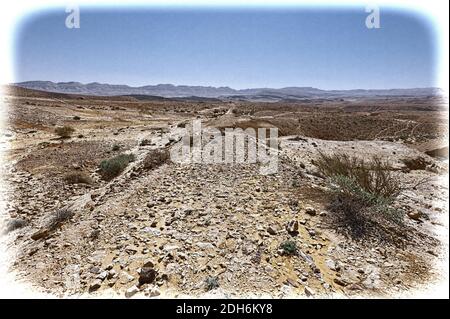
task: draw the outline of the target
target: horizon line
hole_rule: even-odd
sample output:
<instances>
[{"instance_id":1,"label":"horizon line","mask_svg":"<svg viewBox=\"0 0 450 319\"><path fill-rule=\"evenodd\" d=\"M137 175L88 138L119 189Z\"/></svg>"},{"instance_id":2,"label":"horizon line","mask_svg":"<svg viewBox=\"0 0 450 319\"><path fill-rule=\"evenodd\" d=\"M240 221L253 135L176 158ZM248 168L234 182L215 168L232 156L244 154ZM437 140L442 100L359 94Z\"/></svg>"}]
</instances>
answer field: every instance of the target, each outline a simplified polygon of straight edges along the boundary
<instances>
[{"instance_id":1,"label":"horizon line","mask_svg":"<svg viewBox=\"0 0 450 319\"><path fill-rule=\"evenodd\" d=\"M345 91L368 90L401 90L424 89L436 89L443 90L443 88L436 86L412 87L404 87L382 88L362 88L340 89L324 89L312 86L299 86L295 85L280 87L273 87L267 86L239 88L234 88L230 86L226 85L217 86L209 85L203 85L195 84L197 85L165 83L149 84L133 86L128 84L123 84L100 82L95 81L91 82L69 81L57 81L57 82L49 80L29 80L17 82L9 83L5 85L16 85L25 83L30 82L48 82L56 84L60 84L77 83L83 85L96 84L103 85L122 86L126 86L130 88L142 88L148 86L153 86L168 85L176 87L197 87L222 88L226 88L237 91L243 90L258 89L273 89L277 90L289 88L308 88L320 90L325 91Z\"/></svg>"}]
</instances>

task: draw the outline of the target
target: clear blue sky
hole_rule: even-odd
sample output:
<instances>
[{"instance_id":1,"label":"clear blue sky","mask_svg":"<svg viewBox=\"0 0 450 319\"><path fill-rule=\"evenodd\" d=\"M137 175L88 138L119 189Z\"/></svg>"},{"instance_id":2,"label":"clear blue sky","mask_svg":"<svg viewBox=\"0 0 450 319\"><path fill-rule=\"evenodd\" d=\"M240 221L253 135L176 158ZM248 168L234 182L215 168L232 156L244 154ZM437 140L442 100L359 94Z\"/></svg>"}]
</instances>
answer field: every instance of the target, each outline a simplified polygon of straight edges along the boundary
<instances>
[{"instance_id":1,"label":"clear blue sky","mask_svg":"<svg viewBox=\"0 0 450 319\"><path fill-rule=\"evenodd\" d=\"M367 29L365 25L366 13L363 8L342 10L321 9L307 10L298 8L270 9L253 8L241 9L208 8L198 9L157 9L118 11L90 11L81 7L81 29L66 29L65 24L66 13L63 9L29 17L20 27L16 36L15 69L16 81L38 80L96 82L137 86L162 83L194 85L229 86L235 88L266 87L309 86L325 89L381 88L405 88L434 86L435 40L429 24L415 16L395 11L381 11L381 29Z\"/></svg>"}]
</instances>

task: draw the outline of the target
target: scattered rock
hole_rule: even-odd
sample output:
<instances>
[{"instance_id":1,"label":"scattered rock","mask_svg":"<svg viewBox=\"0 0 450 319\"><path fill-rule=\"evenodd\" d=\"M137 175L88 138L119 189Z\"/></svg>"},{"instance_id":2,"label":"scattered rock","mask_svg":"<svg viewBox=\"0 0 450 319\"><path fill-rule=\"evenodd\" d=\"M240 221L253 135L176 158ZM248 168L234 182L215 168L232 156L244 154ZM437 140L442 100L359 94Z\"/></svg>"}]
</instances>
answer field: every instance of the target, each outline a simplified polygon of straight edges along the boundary
<instances>
[{"instance_id":1,"label":"scattered rock","mask_svg":"<svg viewBox=\"0 0 450 319\"><path fill-rule=\"evenodd\" d=\"M125 296L126 298L130 298L134 296L134 295L140 291L138 287L137 286L133 286L129 288L125 291Z\"/></svg>"},{"instance_id":2,"label":"scattered rock","mask_svg":"<svg viewBox=\"0 0 450 319\"><path fill-rule=\"evenodd\" d=\"M436 257L440 256L435 252L432 250L427 250L427 254L428 253Z\"/></svg>"},{"instance_id":3,"label":"scattered rock","mask_svg":"<svg viewBox=\"0 0 450 319\"><path fill-rule=\"evenodd\" d=\"M409 218L414 219L412 220L420 221L422 214L418 211L411 211L413 212L408 212L408 214L407 214Z\"/></svg>"},{"instance_id":4,"label":"scattered rock","mask_svg":"<svg viewBox=\"0 0 450 319\"><path fill-rule=\"evenodd\" d=\"M101 287L102 281L99 279L97 279L93 281L89 287L89 292L92 292L97 290Z\"/></svg>"},{"instance_id":5,"label":"scattered rock","mask_svg":"<svg viewBox=\"0 0 450 319\"><path fill-rule=\"evenodd\" d=\"M341 286L345 287L349 284L346 281L341 278L337 277L335 279L334 277L334 281L333 279L334 283L335 283Z\"/></svg>"},{"instance_id":6,"label":"scattered rock","mask_svg":"<svg viewBox=\"0 0 450 319\"><path fill-rule=\"evenodd\" d=\"M214 246L210 243L203 242L200 242L196 243L196 246L202 249L214 249Z\"/></svg>"},{"instance_id":7,"label":"scattered rock","mask_svg":"<svg viewBox=\"0 0 450 319\"><path fill-rule=\"evenodd\" d=\"M100 268L96 266L93 266L89 268L89 272L95 274L100 274L101 270Z\"/></svg>"},{"instance_id":8,"label":"scattered rock","mask_svg":"<svg viewBox=\"0 0 450 319\"><path fill-rule=\"evenodd\" d=\"M300 287L299 286L296 281L290 278L287 278L286 280L286 284L288 284L296 288Z\"/></svg>"},{"instance_id":9,"label":"scattered rock","mask_svg":"<svg viewBox=\"0 0 450 319\"><path fill-rule=\"evenodd\" d=\"M152 267L154 266L145 266L141 268L139 275L139 285L153 283L156 278L157 274L157 271Z\"/></svg>"},{"instance_id":10,"label":"scattered rock","mask_svg":"<svg viewBox=\"0 0 450 319\"><path fill-rule=\"evenodd\" d=\"M151 297L156 297L160 295L161 293L157 287L153 287L148 290L148 296Z\"/></svg>"},{"instance_id":11,"label":"scattered rock","mask_svg":"<svg viewBox=\"0 0 450 319\"><path fill-rule=\"evenodd\" d=\"M277 233L277 232L273 227L269 226L267 229L267 232L271 235L276 235Z\"/></svg>"},{"instance_id":12,"label":"scattered rock","mask_svg":"<svg viewBox=\"0 0 450 319\"><path fill-rule=\"evenodd\" d=\"M108 271L107 278L110 279L111 279L117 276L117 272L113 269L112 269Z\"/></svg>"},{"instance_id":13,"label":"scattered rock","mask_svg":"<svg viewBox=\"0 0 450 319\"><path fill-rule=\"evenodd\" d=\"M310 287L306 286L305 285L304 292L307 297L310 297L315 295L314 289L313 291Z\"/></svg>"},{"instance_id":14,"label":"scattered rock","mask_svg":"<svg viewBox=\"0 0 450 319\"><path fill-rule=\"evenodd\" d=\"M353 283L349 285L346 288L349 290L355 291L359 291L363 290L363 287L360 285L356 283Z\"/></svg>"},{"instance_id":15,"label":"scattered rock","mask_svg":"<svg viewBox=\"0 0 450 319\"><path fill-rule=\"evenodd\" d=\"M155 264L153 260L148 259L148 260L145 261L142 267L145 268L154 268L155 266Z\"/></svg>"},{"instance_id":16,"label":"scattered rock","mask_svg":"<svg viewBox=\"0 0 450 319\"><path fill-rule=\"evenodd\" d=\"M38 251L38 247L35 247L31 248L28 252L28 256L32 256L33 255Z\"/></svg>"},{"instance_id":17,"label":"scattered rock","mask_svg":"<svg viewBox=\"0 0 450 319\"><path fill-rule=\"evenodd\" d=\"M328 258L325 262L325 263L330 270L336 271L336 264L333 260L329 259Z\"/></svg>"},{"instance_id":18,"label":"scattered rock","mask_svg":"<svg viewBox=\"0 0 450 319\"><path fill-rule=\"evenodd\" d=\"M298 232L299 224L297 220L293 220L289 221L286 227L287 230L289 234L294 235L298 234Z\"/></svg>"},{"instance_id":19,"label":"scattered rock","mask_svg":"<svg viewBox=\"0 0 450 319\"><path fill-rule=\"evenodd\" d=\"M41 229L31 235L31 239L35 240L39 240L45 238L49 236L49 230L47 229Z\"/></svg>"},{"instance_id":20,"label":"scattered rock","mask_svg":"<svg viewBox=\"0 0 450 319\"><path fill-rule=\"evenodd\" d=\"M108 275L108 271L104 271L102 272L99 274L98 274L96 278L102 280L102 281L106 279Z\"/></svg>"},{"instance_id":21,"label":"scattered rock","mask_svg":"<svg viewBox=\"0 0 450 319\"><path fill-rule=\"evenodd\" d=\"M310 206L309 206L305 208L305 213L311 216L315 216L317 213L316 209Z\"/></svg>"}]
</instances>

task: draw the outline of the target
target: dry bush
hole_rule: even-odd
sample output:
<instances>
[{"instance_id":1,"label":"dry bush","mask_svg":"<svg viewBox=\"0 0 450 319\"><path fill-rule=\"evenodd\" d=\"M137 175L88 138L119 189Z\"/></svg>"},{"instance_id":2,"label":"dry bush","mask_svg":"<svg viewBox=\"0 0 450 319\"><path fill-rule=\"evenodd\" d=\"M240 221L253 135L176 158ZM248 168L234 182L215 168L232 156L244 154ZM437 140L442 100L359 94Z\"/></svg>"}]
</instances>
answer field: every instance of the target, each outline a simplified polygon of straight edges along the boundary
<instances>
[{"instance_id":1,"label":"dry bush","mask_svg":"<svg viewBox=\"0 0 450 319\"><path fill-rule=\"evenodd\" d=\"M398 237L402 237L403 213L391 206L402 190L402 187L389 164L376 156L367 161L343 154L327 155L320 153L320 158L315 163L321 173L329 179L331 199L328 208L333 214L333 224L355 239L363 239L369 237L384 241L390 240L397 241Z\"/></svg>"},{"instance_id":2,"label":"dry bush","mask_svg":"<svg viewBox=\"0 0 450 319\"><path fill-rule=\"evenodd\" d=\"M422 157L418 157L416 158L407 158L402 160L403 164L404 163L408 170L425 170L426 168L430 163L429 161Z\"/></svg>"},{"instance_id":3,"label":"dry bush","mask_svg":"<svg viewBox=\"0 0 450 319\"><path fill-rule=\"evenodd\" d=\"M75 131L75 130L73 127L69 126L65 126L61 127L57 127L55 130L55 133L62 138L70 138Z\"/></svg>"},{"instance_id":4,"label":"dry bush","mask_svg":"<svg viewBox=\"0 0 450 319\"><path fill-rule=\"evenodd\" d=\"M119 151L121 148L122 147L118 144L114 144L112 148L112 151L116 152L114 151Z\"/></svg>"},{"instance_id":5,"label":"dry bush","mask_svg":"<svg viewBox=\"0 0 450 319\"><path fill-rule=\"evenodd\" d=\"M65 182L69 184L91 184L94 182L93 181L90 176L82 172L72 172L74 173L70 173L65 176L64 177Z\"/></svg>"},{"instance_id":6,"label":"dry bush","mask_svg":"<svg viewBox=\"0 0 450 319\"><path fill-rule=\"evenodd\" d=\"M219 287L219 282L217 277L210 277L212 276L205 278L205 287L206 291L209 291L215 289Z\"/></svg>"},{"instance_id":7,"label":"dry bush","mask_svg":"<svg viewBox=\"0 0 450 319\"><path fill-rule=\"evenodd\" d=\"M170 155L168 151L166 150L151 150L146 156L143 162L143 166L142 167L147 170L151 170L156 168L160 166L166 162L170 159Z\"/></svg>"},{"instance_id":8,"label":"dry bush","mask_svg":"<svg viewBox=\"0 0 450 319\"><path fill-rule=\"evenodd\" d=\"M103 179L108 181L119 175L128 165L131 162L135 161L135 156L132 154L121 154L119 155L107 160L104 160L100 163L99 172Z\"/></svg>"},{"instance_id":9,"label":"dry bush","mask_svg":"<svg viewBox=\"0 0 450 319\"><path fill-rule=\"evenodd\" d=\"M353 192L358 191L366 194L365 196L372 198L371 200L386 199L396 198L399 194L401 189L398 179L393 174L392 167L385 161L376 156L372 157L369 161L350 156L346 154L339 154L327 155L320 153L320 158L315 163L319 170L323 175L333 179L338 186L343 186L340 190Z\"/></svg>"},{"instance_id":10,"label":"dry bush","mask_svg":"<svg viewBox=\"0 0 450 319\"><path fill-rule=\"evenodd\" d=\"M26 220L18 218L12 218L6 225L6 232L8 233L17 229L25 227L28 223Z\"/></svg>"},{"instance_id":11,"label":"dry bush","mask_svg":"<svg viewBox=\"0 0 450 319\"><path fill-rule=\"evenodd\" d=\"M60 226L65 222L71 219L74 215L74 213L70 210L66 208L62 208L53 213L50 217L47 224L47 228L50 230L54 230Z\"/></svg>"},{"instance_id":12,"label":"dry bush","mask_svg":"<svg viewBox=\"0 0 450 319\"><path fill-rule=\"evenodd\" d=\"M139 146L145 146L152 145L152 141L148 139L144 139L140 141Z\"/></svg>"}]
</instances>

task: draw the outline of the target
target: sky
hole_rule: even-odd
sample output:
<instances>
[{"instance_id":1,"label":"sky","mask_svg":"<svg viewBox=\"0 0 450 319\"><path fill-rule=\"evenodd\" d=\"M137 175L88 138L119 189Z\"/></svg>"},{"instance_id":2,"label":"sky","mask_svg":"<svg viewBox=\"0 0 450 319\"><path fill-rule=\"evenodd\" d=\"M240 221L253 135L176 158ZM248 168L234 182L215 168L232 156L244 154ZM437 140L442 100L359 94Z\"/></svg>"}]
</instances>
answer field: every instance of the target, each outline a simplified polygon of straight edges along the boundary
<instances>
[{"instance_id":1,"label":"sky","mask_svg":"<svg viewBox=\"0 0 450 319\"><path fill-rule=\"evenodd\" d=\"M365 22L367 14L364 7L351 9L259 8L156 8L119 10L85 9L80 7L80 29L68 29L65 25L67 14L64 8L37 14L26 18L17 30L15 48L15 81L44 80L59 82L77 81L84 83L96 82L137 86L167 83L180 85L227 86L238 89L243 88L305 86L323 89L378 89L428 87L435 86L435 37L428 22L407 12L380 10L380 29L367 29Z\"/></svg>"}]
</instances>

